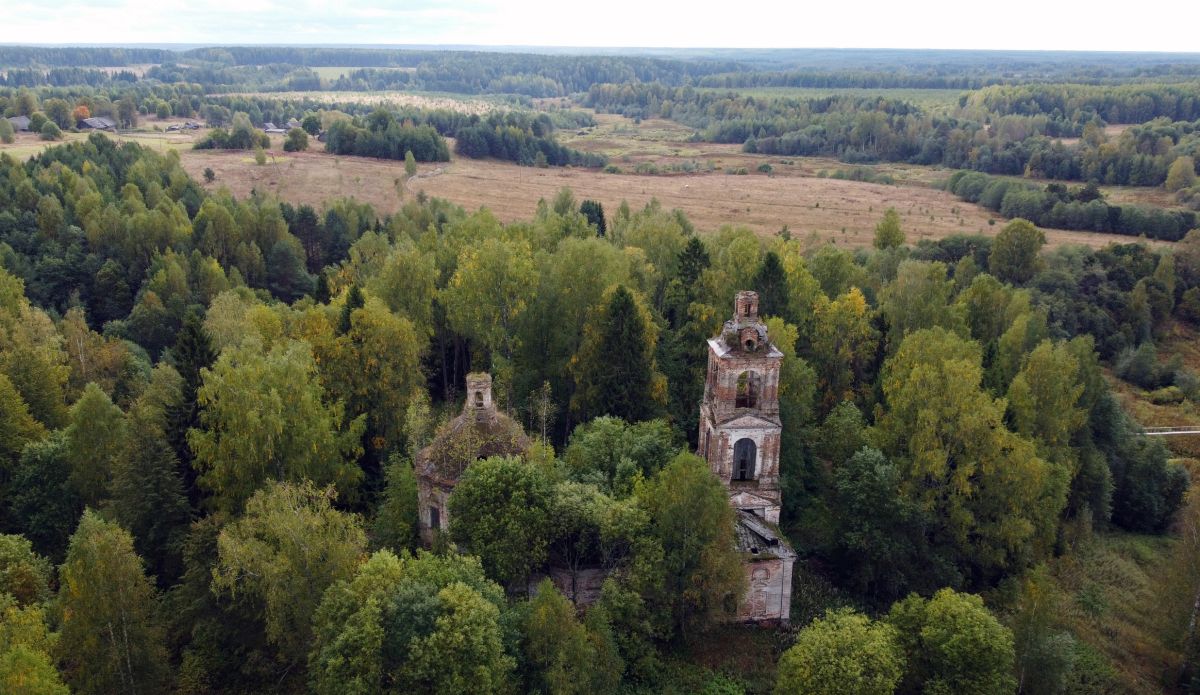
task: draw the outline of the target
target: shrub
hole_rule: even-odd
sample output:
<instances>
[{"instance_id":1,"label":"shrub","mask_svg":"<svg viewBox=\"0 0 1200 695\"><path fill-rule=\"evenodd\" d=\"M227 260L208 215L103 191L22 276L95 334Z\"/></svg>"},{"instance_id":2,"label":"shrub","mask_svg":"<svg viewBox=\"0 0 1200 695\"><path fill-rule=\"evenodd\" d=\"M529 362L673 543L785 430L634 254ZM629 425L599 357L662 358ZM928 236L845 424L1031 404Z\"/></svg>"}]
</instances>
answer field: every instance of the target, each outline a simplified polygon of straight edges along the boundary
<instances>
[{"instance_id":1,"label":"shrub","mask_svg":"<svg viewBox=\"0 0 1200 695\"><path fill-rule=\"evenodd\" d=\"M58 126L52 121L47 120L41 128L40 131L40 138L43 140L51 141L61 139L62 133Z\"/></svg>"}]
</instances>

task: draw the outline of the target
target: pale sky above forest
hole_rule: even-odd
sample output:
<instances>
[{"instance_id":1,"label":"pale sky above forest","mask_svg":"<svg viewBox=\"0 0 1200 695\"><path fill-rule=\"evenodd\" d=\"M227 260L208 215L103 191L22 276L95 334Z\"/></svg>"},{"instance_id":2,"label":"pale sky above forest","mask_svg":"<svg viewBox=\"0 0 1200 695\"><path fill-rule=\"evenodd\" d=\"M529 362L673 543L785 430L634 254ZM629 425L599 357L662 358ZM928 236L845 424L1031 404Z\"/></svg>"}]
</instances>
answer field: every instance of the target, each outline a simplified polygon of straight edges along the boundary
<instances>
[{"instance_id":1,"label":"pale sky above forest","mask_svg":"<svg viewBox=\"0 0 1200 695\"><path fill-rule=\"evenodd\" d=\"M855 47L1157 51L1200 51L1200 1L1174 0L1145 7L1125 4L1081 3L1070 0L1010 0L1003 2L861 0L846 2L806 2L802 0L760 0L742 3L690 1L619 0L585 3L556 2L549 0L430 0L333 2L310 0L60 0L52 3L7 0L0 21L0 43L122 44L127 43L282 44L445 44L618 47Z\"/></svg>"}]
</instances>

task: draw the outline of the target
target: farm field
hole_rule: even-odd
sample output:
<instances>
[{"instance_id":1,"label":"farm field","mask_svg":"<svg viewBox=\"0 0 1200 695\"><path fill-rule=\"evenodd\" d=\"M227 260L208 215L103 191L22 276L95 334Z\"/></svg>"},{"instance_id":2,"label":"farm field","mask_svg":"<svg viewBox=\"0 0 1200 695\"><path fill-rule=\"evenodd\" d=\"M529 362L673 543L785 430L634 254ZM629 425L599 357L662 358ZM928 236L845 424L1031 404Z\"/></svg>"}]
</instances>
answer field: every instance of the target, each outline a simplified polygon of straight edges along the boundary
<instances>
[{"instance_id":1,"label":"farm field","mask_svg":"<svg viewBox=\"0 0 1200 695\"><path fill-rule=\"evenodd\" d=\"M320 206L331 198L352 196L390 214L419 191L448 199L468 209L488 208L505 223L529 218L541 198L549 199L563 187L571 187L578 199L593 198L612 211L624 200L636 208L656 199L665 207L682 209L701 231L711 232L726 224L741 225L768 236L786 227L796 236L812 236L848 247L869 246L875 225L887 207L897 208L910 243L957 234L995 234L1006 221L993 213L931 186L949 174L945 169L892 163L857 168L829 158L790 158L745 154L738 145L687 142L692 130L671 121L649 118L637 124L620 116L598 114L596 127L559 133L566 146L607 155L621 173L572 168L530 168L503 161L454 158L448 163L420 164L418 176L407 183L402 195L403 166L402 162L325 154L315 140L309 153L282 153L282 136L274 135L267 165L257 166L248 151L191 150L197 133L155 131L181 119L143 119L142 130L114 136L160 151L179 150L184 167L200 182L207 167L217 175L209 189L226 188L239 197L264 190L290 202ZM1049 245L1082 244L1094 247L1130 241L1129 237L1084 232L1046 229ZM22 133L13 145L0 145L0 150L19 158L31 157L49 144L30 133ZM897 186L831 178L832 174L863 168L875 176L891 177ZM1147 200L1162 191L1114 189L1119 195ZM490 105L488 101L446 97L456 108ZM85 133L67 133L66 140L85 138ZM758 170L763 163L771 166L770 175Z\"/></svg>"},{"instance_id":2,"label":"farm field","mask_svg":"<svg viewBox=\"0 0 1200 695\"><path fill-rule=\"evenodd\" d=\"M470 96L443 94L434 92L390 91L357 92L323 91L283 91L279 92L244 92L210 95L215 97L224 96L241 96L248 97L297 100L310 99L326 103L347 103L373 105L392 107L414 107L424 109L446 109L471 114L483 115L492 111L504 108L509 99L493 96Z\"/></svg>"},{"instance_id":3,"label":"farm field","mask_svg":"<svg viewBox=\"0 0 1200 695\"><path fill-rule=\"evenodd\" d=\"M874 227L887 207L897 207L910 242L961 233L996 233L1004 220L988 225L991 213L937 189L914 186L894 186L796 175L770 177L758 173L741 176L713 173L670 176L608 174L593 170L553 168L537 169L504 162L455 158L450 163L420 164L418 176L407 183L405 195L425 194L445 198L469 209L487 207L505 223L529 218L541 198L549 199L563 187L570 187L578 199L596 199L611 211L623 200L637 208L656 198L667 208L681 208L700 231L713 231L725 224L743 225L766 236L787 225L794 235L814 235L852 248L871 244ZM183 166L199 181L205 168L211 168L217 176L210 188L226 187L236 195L247 195L251 190L272 191L285 200L317 206L333 197L352 196L389 213L401 205L402 162L329 155L322 152L281 153L273 147L269 163L258 168L248 152L183 151ZM1129 237L1046 229L1050 245L1073 243L1099 247L1114 241L1129 241Z\"/></svg>"}]
</instances>

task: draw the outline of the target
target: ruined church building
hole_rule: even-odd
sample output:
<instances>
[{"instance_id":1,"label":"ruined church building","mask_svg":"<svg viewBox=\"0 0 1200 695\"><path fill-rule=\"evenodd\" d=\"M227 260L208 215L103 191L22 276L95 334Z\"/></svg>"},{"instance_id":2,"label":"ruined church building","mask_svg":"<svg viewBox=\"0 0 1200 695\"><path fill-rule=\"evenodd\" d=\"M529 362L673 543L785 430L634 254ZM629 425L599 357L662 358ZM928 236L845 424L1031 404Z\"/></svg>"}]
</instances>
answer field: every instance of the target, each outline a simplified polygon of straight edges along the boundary
<instances>
[{"instance_id":1,"label":"ruined church building","mask_svg":"<svg viewBox=\"0 0 1200 695\"><path fill-rule=\"evenodd\" d=\"M796 554L778 530L781 502L779 468L782 425L779 414L778 387L782 353L770 342L766 325L758 318L758 293L743 290L736 296L734 316L724 324L721 335L708 340L708 368L700 416L698 454L705 459L714 475L725 485L736 516L736 538L748 584L747 594L739 604L738 619L749 622L787 622L790 616L792 572Z\"/></svg>"},{"instance_id":2,"label":"ruined church building","mask_svg":"<svg viewBox=\"0 0 1200 695\"><path fill-rule=\"evenodd\" d=\"M787 624L790 615L792 572L796 554L778 530L781 501L779 474L781 431L778 396L779 373L783 354L770 342L766 326L758 316L758 295L750 290L737 293L734 314L718 336L708 340L708 369L700 415L698 454L706 460L712 473L725 485L736 516L736 541L747 579L747 593L739 605L737 619L746 622ZM493 455L522 454L530 445L519 424L497 410L492 400L490 375L473 373L467 377L467 396L462 412L416 458L420 531L423 542L432 543L434 533L448 529L448 498L470 462ZM594 569L585 577L570 576L564 570L551 568L550 575L560 590L579 605L595 600L604 576Z\"/></svg>"}]
</instances>

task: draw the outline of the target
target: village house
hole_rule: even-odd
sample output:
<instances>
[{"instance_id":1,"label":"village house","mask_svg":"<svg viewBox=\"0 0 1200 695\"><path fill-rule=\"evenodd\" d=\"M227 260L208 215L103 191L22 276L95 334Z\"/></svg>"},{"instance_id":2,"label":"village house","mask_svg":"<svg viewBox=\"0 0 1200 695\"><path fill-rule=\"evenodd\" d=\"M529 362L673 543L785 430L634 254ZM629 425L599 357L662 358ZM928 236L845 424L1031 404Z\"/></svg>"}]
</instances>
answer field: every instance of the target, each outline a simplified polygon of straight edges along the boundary
<instances>
[{"instance_id":1,"label":"village house","mask_svg":"<svg viewBox=\"0 0 1200 695\"><path fill-rule=\"evenodd\" d=\"M30 118L27 116L15 116L7 119L15 132L20 132L29 131L30 127Z\"/></svg>"},{"instance_id":2,"label":"village house","mask_svg":"<svg viewBox=\"0 0 1200 695\"><path fill-rule=\"evenodd\" d=\"M102 117L91 117L82 119L77 124L77 128L81 130L93 129L96 130L111 131L115 130L117 125L115 121Z\"/></svg>"}]
</instances>

